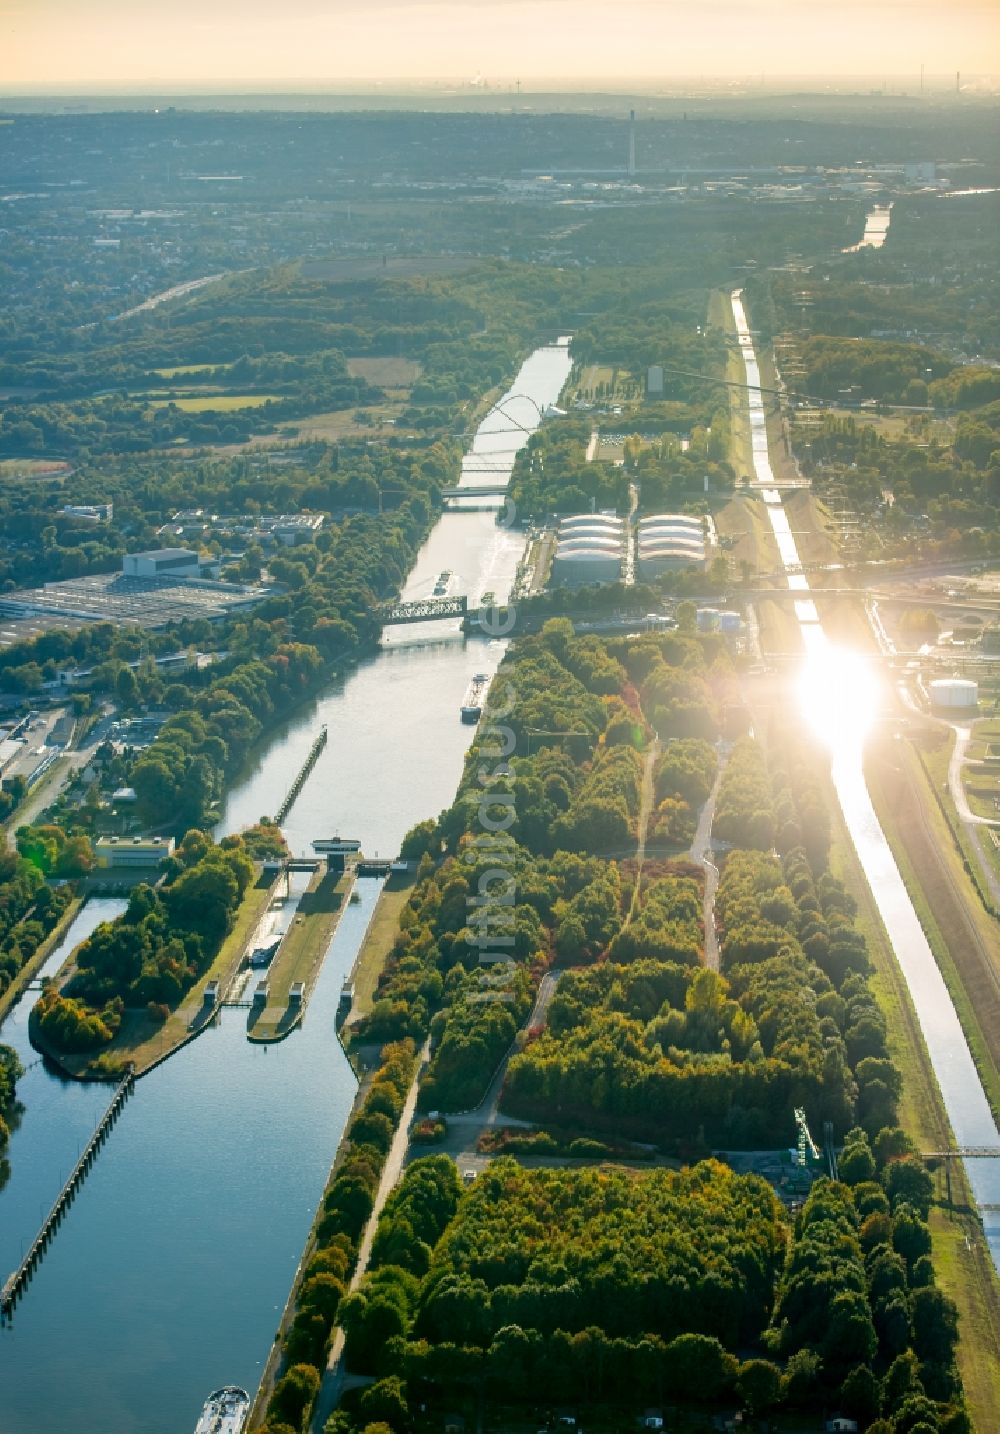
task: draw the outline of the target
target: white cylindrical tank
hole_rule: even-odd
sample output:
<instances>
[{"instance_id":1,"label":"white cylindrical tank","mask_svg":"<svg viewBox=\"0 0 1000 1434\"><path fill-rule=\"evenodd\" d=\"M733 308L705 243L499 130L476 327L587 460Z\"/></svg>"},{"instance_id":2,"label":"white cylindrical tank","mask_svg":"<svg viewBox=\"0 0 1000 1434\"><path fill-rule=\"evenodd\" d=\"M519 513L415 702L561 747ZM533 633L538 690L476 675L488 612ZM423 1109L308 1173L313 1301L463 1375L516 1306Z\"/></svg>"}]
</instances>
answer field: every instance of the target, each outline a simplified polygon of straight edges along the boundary
<instances>
[{"instance_id":1,"label":"white cylindrical tank","mask_svg":"<svg viewBox=\"0 0 1000 1434\"><path fill-rule=\"evenodd\" d=\"M932 680L929 685L929 691L932 704L939 708L968 711L976 708L978 701L978 684L975 680L956 678Z\"/></svg>"}]
</instances>

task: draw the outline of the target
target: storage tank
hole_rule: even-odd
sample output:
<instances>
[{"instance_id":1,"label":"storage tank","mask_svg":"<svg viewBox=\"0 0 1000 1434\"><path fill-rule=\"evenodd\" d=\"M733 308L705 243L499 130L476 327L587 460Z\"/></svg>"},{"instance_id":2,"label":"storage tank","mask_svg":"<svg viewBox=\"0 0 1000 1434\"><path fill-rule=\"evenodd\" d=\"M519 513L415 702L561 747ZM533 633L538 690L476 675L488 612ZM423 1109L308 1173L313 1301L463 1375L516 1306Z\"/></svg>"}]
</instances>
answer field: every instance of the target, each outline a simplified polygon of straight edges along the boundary
<instances>
[{"instance_id":1,"label":"storage tank","mask_svg":"<svg viewBox=\"0 0 1000 1434\"><path fill-rule=\"evenodd\" d=\"M970 711L976 709L978 702L978 685L975 680L955 678L933 680L929 685L929 692L932 705L936 708L951 710Z\"/></svg>"}]
</instances>

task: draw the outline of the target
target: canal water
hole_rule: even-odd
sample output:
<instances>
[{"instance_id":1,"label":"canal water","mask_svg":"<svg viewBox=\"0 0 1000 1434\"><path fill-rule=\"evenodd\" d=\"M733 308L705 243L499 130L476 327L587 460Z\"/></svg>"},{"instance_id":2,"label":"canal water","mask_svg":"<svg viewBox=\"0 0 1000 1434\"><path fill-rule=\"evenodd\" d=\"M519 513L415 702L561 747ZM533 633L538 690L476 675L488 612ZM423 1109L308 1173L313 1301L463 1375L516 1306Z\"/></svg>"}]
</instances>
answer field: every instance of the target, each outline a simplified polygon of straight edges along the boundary
<instances>
[{"instance_id":1,"label":"canal water","mask_svg":"<svg viewBox=\"0 0 1000 1434\"><path fill-rule=\"evenodd\" d=\"M857 243L842 249L842 253L856 253L866 249L877 249L883 247L887 239L891 221L892 203L885 205L877 205L868 213L862 239Z\"/></svg>"},{"instance_id":2,"label":"canal water","mask_svg":"<svg viewBox=\"0 0 1000 1434\"><path fill-rule=\"evenodd\" d=\"M356 1082L334 1032L341 983L352 966L381 884L358 880L359 902L346 906L301 1026L278 1046L249 1045L245 1010L225 1009L215 1025L139 1082L7 1327L0 1331L0 1430L14 1434L180 1434L193 1427L207 1393L228 1382L256 1389L329 1167L354 1098ZM259 752L229 799L220 830L231 831L278 807L323 721L331 736L285 827L295 851L334 831L361 839L366 852L395 854L408 827L450 802L474 728L460 723L459 706L472 673L497 667L501 645L463 638L454 622L393 631L379 653L336 682ZM0 1196L0 1279L14 1267L110 1098L110 1089L64 1082L39 1063L18 1084L26 1112L10 1146L11 1175ZM497 525L494 513L461 511L444 515L423 546L405 591L407 598L429 595L440 572L452 570L454 591L507 593L522 555L524 535ZM564 342L534 353L476 441L506 473L548 403L556 402L571 365ZM121 910L93 901L84 908L49 970L98 923ZM24 1029L30 993L0 1027L0 1038L34 1060ZM472 487L487 480L473 470L461 480Z\"/></svg>"},{"instance_id":3,"label":"canal water","mask_svg":"<svg viewBox=\"0 0 1000 1434\"><path fill-rule=\"evenodd\" d=\"M301 711L253 757L242 779L231 788L220 826L222 833L239 829L276 810L307 755L321 723L330 735L310 778L283 825L295 853L304 855L315 837L335 835L361 839L366 855L394 856L408 827L438 812L453 796L474 728L461 723L459 711L464 694L475 672L496 671L505 643L460 635L458 620L390 628L379 652L336 680L317 701ZM451 572L451 592L468 594L471 604L491 590L500 601L508 594L524 550L524 532L498 524L495 512L460 510L443 514L420 551L402 596L408 600L430 597L441 573ZM483 422L459 485L473 488L509 475L516 453L539 423L539 410L556 401L570 371L568 340L536 351L524 365L510 390Z\"/></svg>"},{"instance_id":4,"label":"canal water","mask_svg":"<svg viewBox=\"0 0 1000 1434\"><path fill-rule=\"evenodd\" d=\"M26 991L14 1005L0 1027L0 1042L15 1049L26 1072L16 1086L20 1113L15 1122L0 1178L0 1283L17 1266L106 1109L112 1096L113 1086L80 1083L62 1078L32 1048L28 1035L28 1014L38 998L37 991ZM126 902L118 899L92 899L79 912L34 979L54 975L72 949L85 940L102 921L112 920L125 910ZM4 1346L0 1340L0 1361Z\"/></svg>"},{"instance_id":5,"label":"canal water","mask_svg":"<svg viewBox=\"0 0 1000 1434\"><path fill-rule=\"evenodd\" d=\"M808 597L793 602L806 655L801 682L805 717L831 750L831 775L847 827L910 994L957 1147L1000 1147L1000 1134L947 986L932 952L872 803L863 771L864 739L878 713L880 691L861 655L832 645L823 629L813 600ZM790 590L808 592L809 587L779 492L775 487L765 441L763 456L754 445L755 469ZM996 1212L1000 1205L1000 1159L968 1157L964 1162L973 1195L983 1215L987 1241L995 1264L1000 1271L1000 1229ZM730 298L749 385L758 385L760 376L739 290ZM752 423L755 407L760 410L760 392L749 391Z\"/></svg>"}]
</instances>

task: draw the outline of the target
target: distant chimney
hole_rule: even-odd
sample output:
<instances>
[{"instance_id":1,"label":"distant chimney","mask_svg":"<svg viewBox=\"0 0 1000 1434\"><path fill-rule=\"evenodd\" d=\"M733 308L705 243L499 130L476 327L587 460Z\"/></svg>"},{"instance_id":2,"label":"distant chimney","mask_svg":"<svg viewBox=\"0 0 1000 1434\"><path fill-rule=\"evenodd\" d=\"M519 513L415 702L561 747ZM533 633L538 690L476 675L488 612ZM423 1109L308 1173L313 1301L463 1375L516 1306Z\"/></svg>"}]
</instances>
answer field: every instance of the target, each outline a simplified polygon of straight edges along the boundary
<instances>
[{"instance_id":1,"label":"distant chimney","mask_svg":"<svg viewBox=\"0 0 1000 1434\"><path fill-rule=\"evenodd\" d=\"M635 176L636 172L636 120L635 109L630 110L627 173L630 178Z\"/></svg>"}]
</instances>

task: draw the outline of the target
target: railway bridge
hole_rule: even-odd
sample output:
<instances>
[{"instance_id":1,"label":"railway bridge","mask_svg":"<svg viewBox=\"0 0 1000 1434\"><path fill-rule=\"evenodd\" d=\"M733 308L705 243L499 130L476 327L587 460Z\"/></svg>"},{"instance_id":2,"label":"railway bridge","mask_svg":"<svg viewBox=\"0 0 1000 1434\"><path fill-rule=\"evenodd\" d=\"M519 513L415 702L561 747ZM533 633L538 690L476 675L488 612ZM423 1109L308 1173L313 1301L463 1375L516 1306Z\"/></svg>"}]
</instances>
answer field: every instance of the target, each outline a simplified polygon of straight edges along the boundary
<instances>
[{"instance_id":1,"label":"railway bridge","mask_svg":"<svg viewBox=\"0 0 1000 1434\"><path fill-rule=\"evenodd\" d=\"M387 605L380 610L379 616L383 625L399 625L442 620L452 618L465 619L468 609L468 595L461 594L456 596L436 598L425 598L412 601L400 601Z\"/></svg>"}]
</instances>

